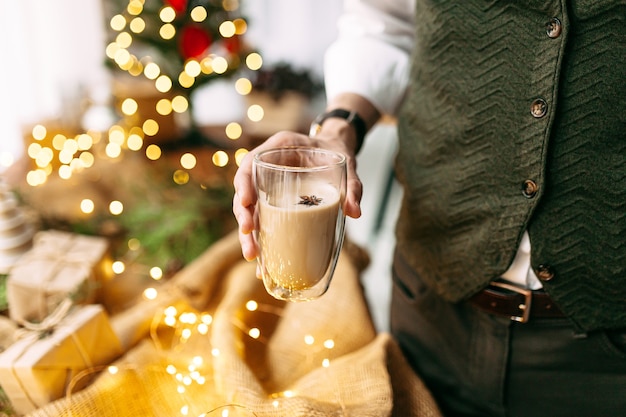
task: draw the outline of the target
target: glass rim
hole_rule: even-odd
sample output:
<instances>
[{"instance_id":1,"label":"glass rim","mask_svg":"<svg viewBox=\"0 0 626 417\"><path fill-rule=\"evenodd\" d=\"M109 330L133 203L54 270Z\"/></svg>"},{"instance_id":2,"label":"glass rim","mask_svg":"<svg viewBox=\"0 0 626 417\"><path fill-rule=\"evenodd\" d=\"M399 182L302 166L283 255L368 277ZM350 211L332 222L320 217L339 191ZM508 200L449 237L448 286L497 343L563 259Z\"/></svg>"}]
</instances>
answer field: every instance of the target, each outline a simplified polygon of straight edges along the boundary
<instances>
[{"instance_id":1,"label":"glass rim","mask_svg":"<svg viewBox=\"0 0 626 417\"><path fill-rule=\"evenodd\" d=\"M338 167L346 164L346 156L343 154L338 152L317 147L299 146L283 146L264 150L254 155L253 161L255 165L271 169L277 169L291 171L308 171L327 170L331 168ZM330 162L326 164L317 166L300 166L280 164L265 161L261 159L263 156L274 153L282 152L284 151L302 151L311 152L328 155L336 158L336 162Z\"/></svg>"}]
</instances>

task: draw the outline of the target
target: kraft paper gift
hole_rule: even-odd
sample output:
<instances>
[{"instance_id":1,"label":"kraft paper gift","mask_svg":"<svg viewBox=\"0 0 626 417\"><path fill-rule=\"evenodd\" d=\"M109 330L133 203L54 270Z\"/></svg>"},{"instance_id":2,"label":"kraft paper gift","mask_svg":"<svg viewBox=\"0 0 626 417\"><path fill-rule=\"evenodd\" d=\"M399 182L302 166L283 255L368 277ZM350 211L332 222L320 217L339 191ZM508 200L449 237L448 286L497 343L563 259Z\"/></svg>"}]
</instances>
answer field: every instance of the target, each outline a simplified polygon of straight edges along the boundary
<instances>
[{"instance_id":1,"label":"kraft paper gift","mask_svg":"<svg viewBox=\"0 0 626 417\"><path fill-rule=\"evenodd\" d=\"M86 304L95 302L95 290L107 272L108 264L104 261L107 257L109 244L105 238L52 230L39 232L34 236L34 248L22 256L17 264L11 269L7 283L7 296L10 318L19 323L41 321L53 311L61 301L69 296L78 304Z\"/></svg>"},{"instance_id":2,"label":"kraft paper gift","mask_svg":"<svg viewBox=\"0 0 626 417\"><path fill-rule=\"evenodd\" d=\"M123 353L120 343L112 329L107 315L101 305L86 305L75 307L50 330L30 331L6 350L0 354L0 383L16 412L22 414L28 413L52 401L64 397L67 388L77 374L82 371L96 366L108 364Z\"/></svg>"}]
</instances>

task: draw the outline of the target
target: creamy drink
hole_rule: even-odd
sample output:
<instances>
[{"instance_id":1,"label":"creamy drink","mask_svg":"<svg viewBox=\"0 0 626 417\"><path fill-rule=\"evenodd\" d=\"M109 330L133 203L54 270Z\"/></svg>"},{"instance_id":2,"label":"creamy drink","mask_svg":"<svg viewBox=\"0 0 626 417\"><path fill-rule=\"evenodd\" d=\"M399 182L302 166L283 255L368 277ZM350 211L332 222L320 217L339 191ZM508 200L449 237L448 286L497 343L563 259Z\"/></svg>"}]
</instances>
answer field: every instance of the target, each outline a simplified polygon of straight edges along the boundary
<instances>
[{"instance_id":1,"label":"creamy drink","mask_svg":"<svg viewBox=\"0 0 626 417\"><path fill-rule=\"evenodd\" d=\"M343 206L346 190L346 171L345 156L325 149L305 147L285 147L265 150L256 155L253 161L253 177L257 198L254 234L259 253L258 260L261 274L266 290L275 298L292 301L308 301L319 297L327 291L334 273L344 236L345 217Z\"/></svg>"},{"instance_id":2,"label":"creamy drink","mask_svg":"<svg viewBox=\"0 0 626 417\"><path fill-rule=\"evenodd\" d=\"M287 291L304 290L317 284L325 275L331 264L335 247L335 236L340 205L340 195L334 187L323 184L308 183L302 184L297 193L288 193L268 199L266 195L260 194L259 219L259 244L264 248L261 261L264 274L273 286L283 287ZM271 204L276 201L280 204Z\"/></svg>"}]
</instances>

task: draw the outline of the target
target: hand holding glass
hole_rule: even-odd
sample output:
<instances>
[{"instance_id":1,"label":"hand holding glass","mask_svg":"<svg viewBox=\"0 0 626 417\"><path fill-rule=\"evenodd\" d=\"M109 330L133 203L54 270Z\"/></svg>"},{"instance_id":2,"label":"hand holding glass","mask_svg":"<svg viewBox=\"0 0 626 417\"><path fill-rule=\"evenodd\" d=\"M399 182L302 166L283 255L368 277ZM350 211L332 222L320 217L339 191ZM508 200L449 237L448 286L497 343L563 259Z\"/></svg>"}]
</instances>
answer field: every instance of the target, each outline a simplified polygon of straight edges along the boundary
<instances>
[{"instance_id":1,"label":"hand holding glass","mask_svg":"<svg viewBox=\"0 0 626 417\"><path fill-rule=\"evenodd\" d=\"M253 175L257 198L254 235L259 249L258 261L265 288L275 298L292 301L305 301L317 298L327 291L333 275L344 238L345 216L343 208L346 191L346 160L342 154L317 148L297 147L269 149L254 156Z\"/></svg>"}]
</instances>

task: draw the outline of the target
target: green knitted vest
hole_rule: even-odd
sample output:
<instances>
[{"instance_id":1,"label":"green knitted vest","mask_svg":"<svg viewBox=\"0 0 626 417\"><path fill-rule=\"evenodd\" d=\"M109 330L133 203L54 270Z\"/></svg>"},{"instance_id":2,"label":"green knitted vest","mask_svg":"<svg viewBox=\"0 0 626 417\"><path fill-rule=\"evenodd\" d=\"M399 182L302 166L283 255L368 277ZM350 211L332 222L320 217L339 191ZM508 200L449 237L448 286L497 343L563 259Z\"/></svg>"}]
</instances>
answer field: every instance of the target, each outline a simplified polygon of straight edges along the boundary
<instances>
[{"instance_id":1,"label":"green knitted vest","mask_svg":"<svg viewBox=\"0 0 626 417\"><path fill-rule=\"evenodd\" d=\"M397 174L404 187L404 198L397 229L399 251L420 276L443 297L454 302L470 297L504 272L513 259L524 231L529 230L532 248L532 267L544 281L544 288L580 329L626 328L626 2L622 0L553 0L549 1L417 0L417 29L412 81L399 118L400 151L396 160ZM539 186L534 195L527 192L533 183ZM546 105L532 105L539 98Z\"/></svg>"}]
</instances>

